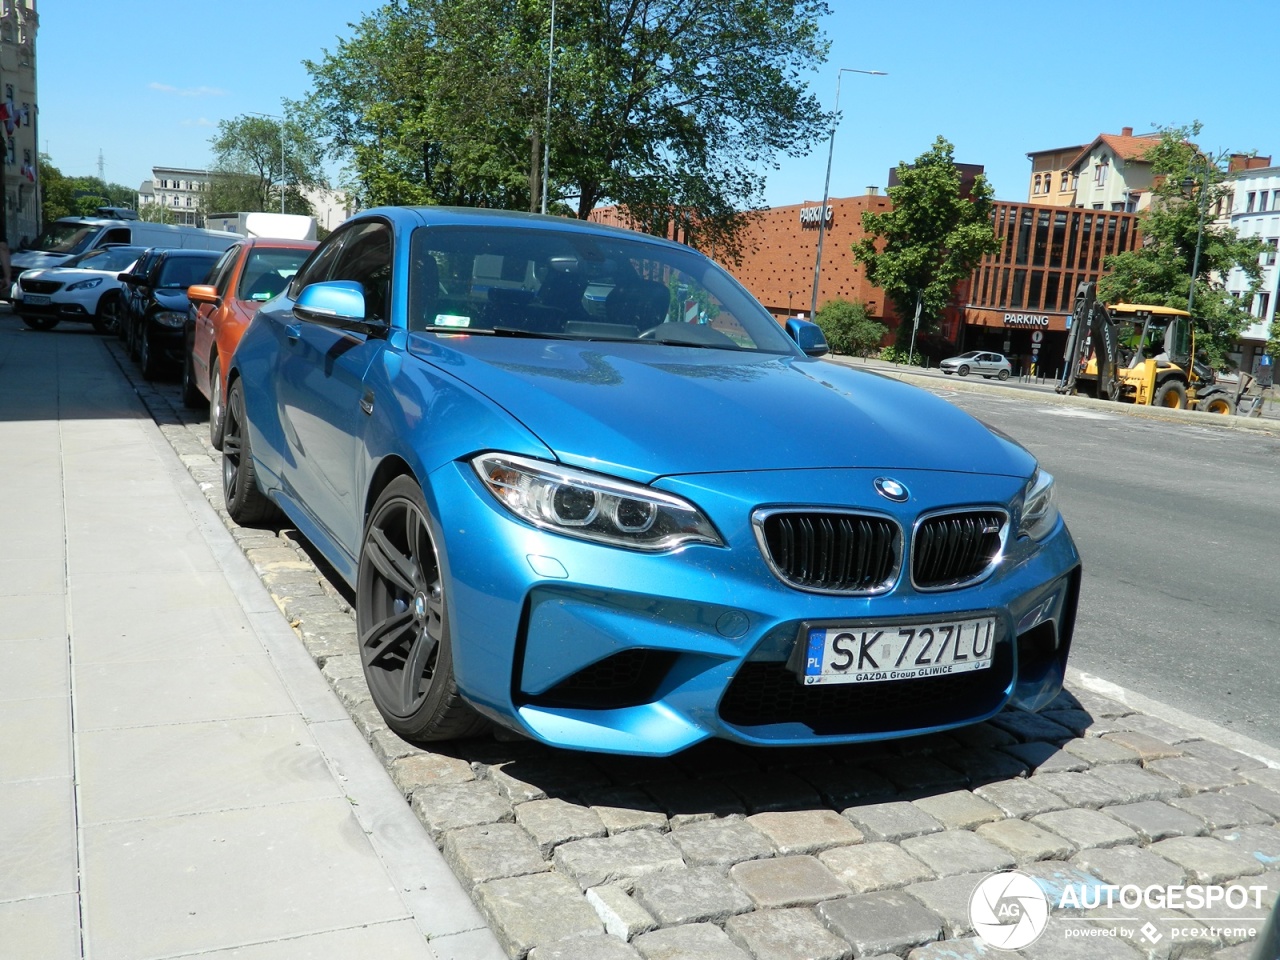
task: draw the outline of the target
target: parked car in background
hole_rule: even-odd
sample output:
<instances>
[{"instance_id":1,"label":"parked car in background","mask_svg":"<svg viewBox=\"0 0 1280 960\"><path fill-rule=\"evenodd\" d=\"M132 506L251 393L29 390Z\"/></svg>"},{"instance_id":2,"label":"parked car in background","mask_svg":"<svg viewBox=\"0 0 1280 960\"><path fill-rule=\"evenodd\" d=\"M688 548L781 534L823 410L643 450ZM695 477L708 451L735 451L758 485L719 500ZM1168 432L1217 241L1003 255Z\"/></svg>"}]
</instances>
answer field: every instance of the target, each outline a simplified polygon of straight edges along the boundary
<instances>
[{"instance_id":1,"label":"parked car in background","mask_svg":"<svg viewBox=\"0 0 1280 960\"><path fill-rule=\"evenodd\" d=\"M10 258L14 271L60 265L69 257L109 244L201 249L221 251L240 238L236 234L187 226L155 223L140 220L135 217L127 219L108 217L62 217L48 224L34 242L13 252Z\"/></svg>"},{"instance_id":2,"label":"parked car in background","mask_svg":"<svg viewBox=\"0 0 1280 960\"><path fill-rule=\"evenodd\" d=\"M221 257L210 275L208 284L196 284L187 290L191 304L186 325L183 370L183 400L186 405L195 406L207 401L210 405L209 419L211 442L215 448L221 449L225 404L224 384L231 357L251 319L261 305L283 291L316 245L316 241L250 238L230 247Z\"/></svg>"},{"instance_id":3,"label":"parked car in background","mask_svg":"<svg viewBox=\"0 0 1280 960\"><path fill-rule=\"evenodd\" d=\"M169 248L159 247L146 248L127 272L119 274L122 309L117 328L117 336L127 344L132 358L137 359L137 337L133 317L141 314L142 287L132 278L146 276L160 254Z\"/></svg>"},{"instance_id":4,"label":"parked car in background","mask_svg":"<svg viewBox=\"0 0 1280 960\"><path fill-rule=\"evenodd\" d=\"M18 274L12 293L12 308L29 328L48 331L62 321L91 322L100 333L115 331L123 313L124 305L119 272L128 270L145 250L139 246L113 245L94 249L67 259L59 266L31 269Z\"/></svg>"},{"instance_id":5,"label":"parked car in background","mask_svg":"<svg viewBox=\"0 0 1280 960\"><path fill-rule=\"evenodd\" d=\"M155 379L168 369L178 369L183 357L184 332L189 304L186 290L190 285L204 282L221 255L219 251L179 249L160 252L145 275L135 273L123 274L120 280L134 285L136 300L131 303L130 323L137 343L137 358L145 378Z\"/></svg>"},{"instance_id":6,"label":"parked car in background","mask_svg":"<svg viewBox=\"0 0 1280 960\"><path fill-rule=\"evenodd\" d=\"M392 730L412 742L471 736L493 721L562 748L667 756L712 736L772 747L849 743L933 732L985 720L1008 704L1040 710L1061 692L1080 585L1080 558L1054 502L1054 482L1026 449L926 391L875 374L814 359L827 351L817 326L793 319L784 328L722 268L692 248L627 230L528 214L434 207L369 209L346 221L321 243L283 294L260 307L231 359L223 443L224 496L233 520L260 523L279 509L352 588L361 659L374 703Z\"/></svg>"},{"instance_id":7,"label":"parked car in background","mask_svg":"<svg viewBox=\"0 0 1280 960\"><path fill-rule=\"evenodd\" d=\"M956 374L963 377L972 372L988 379L995 377L1002 381L1007 380L1011 372L1011 365L1008 359L1001 354L987 351L970 351L960 355L942 360L939 365L942 372L947 375Z\"/></svg>"}]
</instances>

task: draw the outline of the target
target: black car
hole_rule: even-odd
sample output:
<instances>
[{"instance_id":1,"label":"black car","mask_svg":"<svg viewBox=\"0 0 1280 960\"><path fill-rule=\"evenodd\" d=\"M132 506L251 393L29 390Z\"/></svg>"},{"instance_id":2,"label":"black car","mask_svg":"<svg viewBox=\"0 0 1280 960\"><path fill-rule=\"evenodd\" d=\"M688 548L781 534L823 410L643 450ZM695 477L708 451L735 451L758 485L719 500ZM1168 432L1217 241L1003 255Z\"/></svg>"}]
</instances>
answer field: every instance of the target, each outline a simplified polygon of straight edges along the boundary
<instances>
[{"instance_id":1,"label":"black car","mask_svg":"<svg viewBox=\"0 0 1280 960\"><path fill-rule=\"evenodd\" d=\"M168 248L158 247L145 248L131 268L131 272L119 274L123 307L116 331L119 338L128 345L131 357L136 360L138 356L136 330L133 321L134 314L141 315L141 288L134 278L147 276L160 254L164 253Z\"/></svg>"},{"instance_id":2,"label":"black car","mask_svg":"<svg viewBox=\"0 0 1280 960\"><path fill-rule=\"evenodd\" d=\"M161 251L145 274L125 274L120 277L134 292L129 318L144 378L155 379L166 370L177 370L181 364L184 345L184 330L189 304L187 289L191 285L205 282L222 251L210 250L175 249Z\"/></svg>"}]
</instances>

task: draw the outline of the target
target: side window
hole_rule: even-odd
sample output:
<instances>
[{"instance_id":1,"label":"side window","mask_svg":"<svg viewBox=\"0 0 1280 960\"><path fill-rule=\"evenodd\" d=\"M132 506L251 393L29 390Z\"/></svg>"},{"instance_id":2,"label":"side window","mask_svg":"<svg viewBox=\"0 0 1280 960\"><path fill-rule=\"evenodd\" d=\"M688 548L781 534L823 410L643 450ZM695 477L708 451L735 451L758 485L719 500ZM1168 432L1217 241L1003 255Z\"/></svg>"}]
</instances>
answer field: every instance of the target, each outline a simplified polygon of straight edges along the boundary
<instances>
[{"instance_id":1,"label":"side window","mask_svg":"<svg viewBox=\"0 0 1280 960\"><path fill-rule=\"evenodd\" d=\"M288 296L295 301L303 289L308 285L330 279L329 274L345 239L350 235L351 229L337 231L324 241L312 254L295 276L288 290Z\"/></svg>"},{"instance_id":2,"label":"side window","mask_svg":"<svg viewBox=\"0 0 1280 960\"><path fill-rule=\"evenodd\" d=\"M238 244L234 244L221 255L215 264L211 272L211 282L216 288L219 297L223 297L227 292L231 276L237 256L242 247Z\"/></svg>"},{"instance_id":3,"label":"side window","mask_svg":"<svg viewBox=\"0 0 1280 960\"><path fill-rule=\"evenodd\" d=\"M388 321L389 315L392 255L391 228L383 222L371 221L356 225L348 234L328 279L357 281L363 286L367 318Z\"/></svg>"}]
</instances>

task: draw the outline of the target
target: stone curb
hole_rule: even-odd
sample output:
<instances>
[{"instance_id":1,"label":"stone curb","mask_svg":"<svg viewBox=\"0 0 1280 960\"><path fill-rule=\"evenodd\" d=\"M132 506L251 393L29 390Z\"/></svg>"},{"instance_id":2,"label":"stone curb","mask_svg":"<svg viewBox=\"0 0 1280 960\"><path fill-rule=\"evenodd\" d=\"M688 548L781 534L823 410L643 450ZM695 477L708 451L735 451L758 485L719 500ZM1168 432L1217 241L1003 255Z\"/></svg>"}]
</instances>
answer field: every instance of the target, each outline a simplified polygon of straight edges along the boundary
<instances>
[{"instance_id":1,"label":"stone curb","mask_svg":"<svg viewBox=\"0 0 1280 960\"><path fill-rule=\"evenodd\" d=\"M512 960L562 958L789 960L810 957L894 956L916 960L987 954L968 921L967 897L986 873L1017 867L1052 892L1065 883L1239 882L1264 886L1268 907L1280 893L1280 752L1076 670L1062 698L1039 716L1009 710L987 723L931 737L820 751L766 751L717 742L662 760L570 753L507 735L421 750L394 737L373 707L359 665L350 603L343 590L328 581L296 532L240 529L226 514L203 414L183 409L176 385L145 383L113 342L117 361L320 671ZM1092 940L1056 940L1064 956L1238 956L1239 939L1218 935L1197 942L1209 952L1184 953L1164 937L1158 950L1132 924L1069 912L1055 916L1040 944L1008 956L1051 956L1043 944L1069 926L1104 932ZM1046 402L1100 405L1113 412L1121 405L1049 395ZM1165 910L1163 919L1194 926L1191 913Z\"/></svg>"}]
</instances>

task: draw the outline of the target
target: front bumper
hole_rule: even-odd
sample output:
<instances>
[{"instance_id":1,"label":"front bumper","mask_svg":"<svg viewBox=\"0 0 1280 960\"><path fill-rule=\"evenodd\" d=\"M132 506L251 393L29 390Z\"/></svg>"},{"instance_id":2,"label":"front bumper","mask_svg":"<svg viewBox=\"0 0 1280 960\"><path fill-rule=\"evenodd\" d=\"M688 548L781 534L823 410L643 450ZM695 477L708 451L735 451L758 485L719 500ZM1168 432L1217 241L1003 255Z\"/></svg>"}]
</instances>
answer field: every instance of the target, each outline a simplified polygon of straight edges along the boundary
<instances>
[{"instance_id":1,"label":"front bumper","mask_svg":"<svg viewBox=\"0 0 1280 960\"><path fill-rule=\"evenodd\" d=\"M466 463L450 463L430 477L427 495L440 525L438 541L448 580L455 670L460 691L482 713L533 738L565 748L666 756L712 736L760 746L847 743L921 734L981 721L1011 703L1033 710L1048 704L1061 689L1074 624L1080 577L1080 558L1062 521L1043 542L1011 541L995 573L979 584L949 591L916 592L904 573L891 591L877 596L824 595L791 588L773 575L751 531L750 512L763 503L850 506L848 490L869 488L870 471L834 470L669 479L656 484L701 506L723 534L728 547L694 546L669 554L648 555L596 545L535 529L512 518L488 496ZM990 610L997 618L996 656L990 669L957 676L804 687L787 666L804 623L939 619ZM916 515L953 504L1009 504L1022 486L1016 479L895 470L916 496L898 509L908 531ZM883 512L885 503L863 504Z\"/></svg>"}]
</instances>

